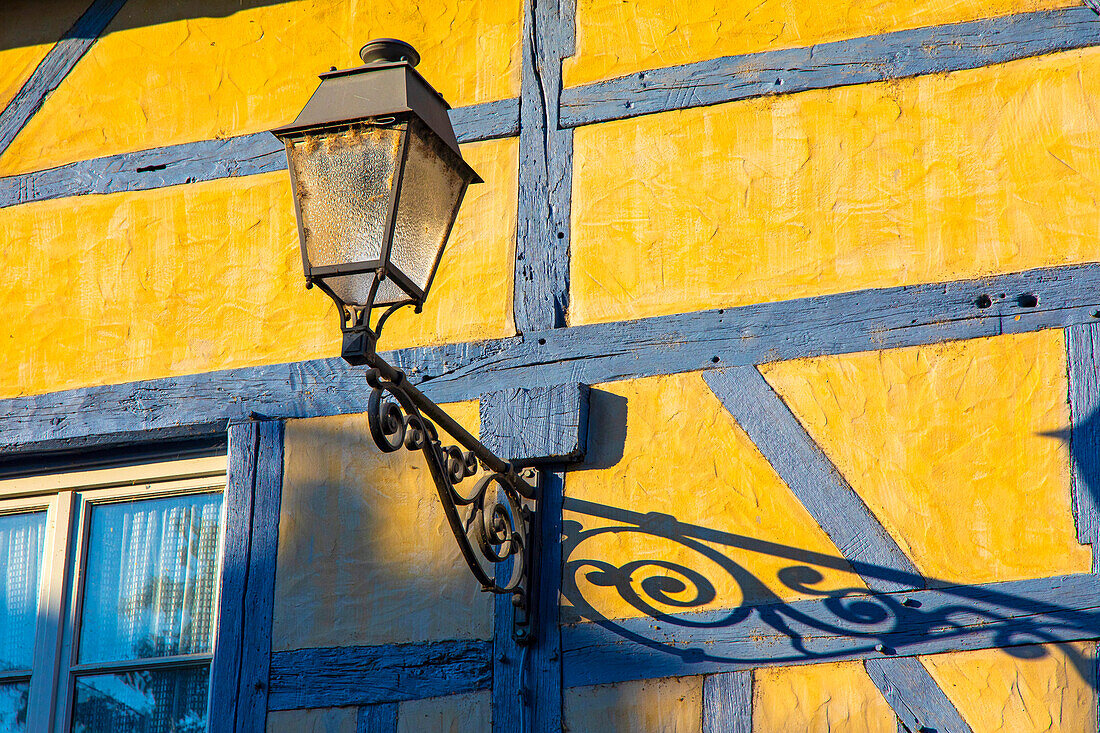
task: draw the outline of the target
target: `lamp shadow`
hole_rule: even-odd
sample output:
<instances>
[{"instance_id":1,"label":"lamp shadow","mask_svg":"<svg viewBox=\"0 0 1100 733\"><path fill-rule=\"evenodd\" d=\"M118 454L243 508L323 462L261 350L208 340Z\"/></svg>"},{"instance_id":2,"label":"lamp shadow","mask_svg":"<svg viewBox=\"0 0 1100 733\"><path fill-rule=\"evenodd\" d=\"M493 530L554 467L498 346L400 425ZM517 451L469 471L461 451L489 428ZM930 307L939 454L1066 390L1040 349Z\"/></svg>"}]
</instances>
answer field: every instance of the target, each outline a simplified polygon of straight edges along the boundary
<instances>
[{"instance_id":1,"label":"lamp shadow","mask_svg":"<svg viewBox=\"0 0 1100 733\"><path fill-rule=\"evenodd\" d=\"M1058 644L1081 678L1096 689L1095 660L1064 641L1096 637L1100 628L1100 612L1067 607L1044 599L1005 592L994 586L967 586L679 521L674 515L643 513L566 497L564 510L598 520L599 526L590 528L567 518L563 526L563 625L589 621L627 640L689 661L761 666L849 660L884 655L908 656L945 651L997 648L1016 659L1037 659L1050 654L1041 644ZM701 564L717 569L725 578L661 558L630 558L615 562L586 553L585 544L609 536L617 540L641 536L648 546L668 541L698 556ZM852 574L915 589L909 592L875 593L862 586L824 588L828 572ZM777 571L775 579L763 578L732 558L730 550L791 561ZM643 619L611 619L596 607L607 591L641 615ZM713 610L721 588L734 582L743 600L737 607ZM807 600L785 601L769 586L777 583ZM735 644L713 644L718 638L738 640ZM584 587L598 589L586 595Z\"/></svg>"}]
</instances>

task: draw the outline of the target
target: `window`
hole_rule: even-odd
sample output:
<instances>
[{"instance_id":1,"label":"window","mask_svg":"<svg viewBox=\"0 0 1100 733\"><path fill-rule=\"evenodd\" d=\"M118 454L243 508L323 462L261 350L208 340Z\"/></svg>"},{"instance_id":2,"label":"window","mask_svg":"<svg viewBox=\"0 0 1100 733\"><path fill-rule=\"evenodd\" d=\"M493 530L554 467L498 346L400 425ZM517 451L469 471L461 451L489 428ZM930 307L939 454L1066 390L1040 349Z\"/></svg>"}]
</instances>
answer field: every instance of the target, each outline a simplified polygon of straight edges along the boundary
<instances>
[{"instance_id":1,"label":"window","mask_svg":"<svg viewBox=\"0 0 1100 733\"><path fill-rule=\"evenodd\" d=\"M186 733L207 729L210 670L216 631L224 517L225 458L218 458L0 481L0 731L72 731L88 733L123 730Z\"/></svg>"}]
</instances>

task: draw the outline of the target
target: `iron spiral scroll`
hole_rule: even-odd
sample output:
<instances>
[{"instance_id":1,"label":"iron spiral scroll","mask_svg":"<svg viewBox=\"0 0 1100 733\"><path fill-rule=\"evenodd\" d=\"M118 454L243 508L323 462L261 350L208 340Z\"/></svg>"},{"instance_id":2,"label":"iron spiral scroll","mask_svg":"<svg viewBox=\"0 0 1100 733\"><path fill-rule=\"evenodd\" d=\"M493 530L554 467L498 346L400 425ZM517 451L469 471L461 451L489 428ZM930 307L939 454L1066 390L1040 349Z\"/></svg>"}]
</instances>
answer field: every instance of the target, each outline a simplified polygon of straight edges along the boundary
<instances>
[{"instance_id":1,"label":"iron spiral scroll","mask_svg":"<svg viewBox=\"0 0 1100 733\"><path fill-rule=\"evenodd\" d=\"M367 409L369 428L374 442L384 453L394 452L402 448L423 453L448 522L464 559L484 591L509 595L516 610L516 637L521 640L526 634L525 621L528 611L530 527L531 513L524 501L535 499L534 489L508 463L494 456L479 442L460 428L451 434L469 450L453 445L443 446L434 423L422 415L422 408L431 408L440 418L446 415L406 380L402 372L391 367L392 377L388 380L378 368L370 369L365 377L372 390ZM478 480L470 494L461 493L456 486L477 473L480 464L489 471ZM506 581L498 581L493 567L512 558L511 573Z\"/></svg>"}]
</instances>

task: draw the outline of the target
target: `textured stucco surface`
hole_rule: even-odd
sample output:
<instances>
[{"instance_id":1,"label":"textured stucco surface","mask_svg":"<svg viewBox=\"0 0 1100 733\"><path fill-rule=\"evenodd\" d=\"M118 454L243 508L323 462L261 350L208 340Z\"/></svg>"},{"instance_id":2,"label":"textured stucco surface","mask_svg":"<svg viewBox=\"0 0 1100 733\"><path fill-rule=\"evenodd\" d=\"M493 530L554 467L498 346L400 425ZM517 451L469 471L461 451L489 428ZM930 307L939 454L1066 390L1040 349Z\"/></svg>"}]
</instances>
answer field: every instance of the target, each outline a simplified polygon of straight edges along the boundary
<instances>
[{"instance_id":1,"label":"textured stucco surface","mask_svg":"<svg viewBox=\"0 0 1100 733\"><path fill-rule=\"evenodd\" d=\"M491 695L487 692L475 693L404 702L399 704L397 733L472 733L476 731L490 731Z\"/></svg>"},{"instance_id":2,"label":"textured stucco surface","mask_svg":"<svg viewBox=\"0 0 1100 733\"><path fill-rule=\"evenodd\" d=\"M581 127L575 132L570 323L599 322L887 286L958 279L1098 259L1100 142L1094 99L1100 91L1100 48L967 71L746 101Z\"/></svg>"},{"instance_id":3,"label":"textured stucco surface","mask_svg":"<svg viewBox=\"0 0 1100 733\"><path fill-rule=\"evenodd\" d=\"M288 173L279 172L149 191L69 198L0 209L0 265L13 287L0 288L0 338L7 357L0 362L0 397L338 355L340 342L339 323L332 302L318 290L305 290ZM516 203L517 142L505 140L464 145L463 153L487 183L470 188L423 313L397 312L388 324L379 348L503 337L514 333L511 302Z\"/></svg>"},{"instance_id":4,"label":"textured stucco surface","mask_svg":"<svg viewBox=\"0 0 1100 733\"><path fill-rule=\"evenodd\" d=\"M48 12L43 12L43 0L4 0L0 13L0 109L4 108L16 94L55 43L73 24L89 5L89 0L50 0Z\"/></svg>"},{"instance_id":5,"label":"textured stucco surface","mask_svg":"<svg viewBox=\"0 0 1100 733\"><path fill-rule=\"evenodd\" d=\"M989 650L922 657L921 662L952 701L974 731L985 733L1090 733L1097 730L1095 703L1096 644L1092 642L1019 647L1008 650Z\"/></svg>"},{"instance_id":6,"label":"textured stucco surface","mask_svg":"<svg viewBox=\"0 0 1100 733\"><path fill-rule=\"evenodd\" d=\"M1077 544L1070 501L1067 439L1055 435L1069 426L1064 339L1059 329L1035 333L771 364L762 370L810 433L922 572L938 580L967 583L993 582L1090 571L1090 549Z\"/></svg>"},{"instance_id":7,"label":"textured stucco surface","mask_svg":"<svg viewBox=\"0 0 1100 733\"><path fill-rule=\"evenodd\" d=\"M401 451L383 455L374 444L363 414L287 421L283 496L281 504L272 641L273 650L350 645L372 645L446 639L487 639L492 637L492 598L481 591L459 554L422 455ZM478 424L477 403L461 403L445 407L462 424L473 430Z\"/></svg>"},{"instance_id":8,"label":"textured stucco surface","mask_svg":"<svg viewBox=\"0 0 1100 733\"><path fill-rule=\"evenodd\" d=\"M268 733L357 733L357 707L342 707L268 712L266 729Z\"/></svg>"},{"instance_id":9,"label":"textured stucco surface","mask_svg":"<svg viewBox=\"0 0 1100 733\"><path fill-rule=\"evenodd\" d=\"M859 662L844 662L791 667L758 669L754 672L753 711L753 733L789 733L795 731L810 733L898 733L896 716Z\"/></svg>"},{"instance_id":10,"label":"textured stucco surface","mask_svg":"<svg viewBox=\"0 0 1100 733\"><path fill-rule=\"evenodd\" d=\"M782 570L800 564L786 557L721 544L670 539L661 529L661 514L710 530L731 533L733 541L762 540L794 549L839 556L837 550L696 373L678 375L599 385L591 396L588 465L605 467L570 472L566 484L565 534L570 538L585 533L579 544L566 546L565 595L591 607L583 614L615 619L641 616L656 611L674 613L811 597L782 582ZM649 528L599 534L601 528L630 525L569 509L574 498L606 507L653 515ZM855 574L818 567L824 578L815 587L816 591L863 586ZM608 564L629 574L629 593L610 581ZM667 600L650 593L660 577ZM576 620L577 609L562 608L564 621ZM633 593L650 605L641 607L626 600Z\"/></svg>"},{"instance_id":11,"label":"textured stucco surface","mask_svg":"<svg viewBox=\"0 0 1100 733\"><path fill-rule=\"evenodd\" d=\"M688 63L716 57L815 44L918 27L975 20L1007 14L1080 5L1079 0L850 0L846 2L815 2L811 0L702 0L690 3L680 0L577 0L577 54L563 66L566 87L651 69Z\"/></svg>"},{"instance_id":12,"label":"textured stucco surface","mask_svg":"<svg viewBox=\"0 0 1100 733\"><path fill-rule=\"evenodd\" d=\"M649 733L700 733L702 725L702 676L658 679L587 687L570 688L564 691L564 728L571 733L632 733L642 731Z\"/></svg>"},{"instance_id":13,"label":"textured stucco surface","mask_svg":"<svg viewBox=\"0 0 1100 733\"><path fill-rule=\"evenodd\" d=\"M267 130L292 121L318 84L317 75L334 66L344 68L359 65L358 48L374 37L397 37L412 43L422 55L420 70L454 107L516 96L519 88L522 3L518 0L438 0L428 3L314 0L274 3L257 0L218 0L202 3L166 3L161 0L128 1L106 31L0 159L0 175L35 170L81 159L166 145Z\"/></svg>"}]
</instances>

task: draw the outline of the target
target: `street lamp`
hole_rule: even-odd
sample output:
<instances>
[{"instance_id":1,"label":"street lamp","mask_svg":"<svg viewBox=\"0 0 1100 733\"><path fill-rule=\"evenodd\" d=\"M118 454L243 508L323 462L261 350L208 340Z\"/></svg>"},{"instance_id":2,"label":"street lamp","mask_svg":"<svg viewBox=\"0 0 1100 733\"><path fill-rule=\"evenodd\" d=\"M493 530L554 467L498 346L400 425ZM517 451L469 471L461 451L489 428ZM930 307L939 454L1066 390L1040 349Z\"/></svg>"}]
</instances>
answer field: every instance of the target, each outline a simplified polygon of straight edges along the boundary
<instances>
[{"instance_id":1,"label":"street lamp","mask_svg":"<svg viewBox=\"0 0 1100 733\"><path fill-rule=\"evenodd\" d=\"M449 106L415 69L420 55L406 42L380 38L365 45L360 53L364 66L322 74L320 85L293 123L271 131L285 144L307 287L317 286L337 303L343 335L342 357L352 365L370 365L366 380L373 390L368 404L368 421L373 439L385 453L404 448L422 451L461 553L485 591L510 594L517 611L514 633L518 640L529 639L529 505L535 498L535 489L507 462L497 457L376 353L377 340L388 317L405 304L421 310L467 187L482 180L463 159L447 113ZM455 485L477 472L479 462L488 472L468 495L460 493ZM448 432L465 450L440 444L436 425ZM511 560L509 579L497 581L494 565ZM380 312L371 326L372 313Z\"/></svg>"}]
</instances>

